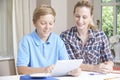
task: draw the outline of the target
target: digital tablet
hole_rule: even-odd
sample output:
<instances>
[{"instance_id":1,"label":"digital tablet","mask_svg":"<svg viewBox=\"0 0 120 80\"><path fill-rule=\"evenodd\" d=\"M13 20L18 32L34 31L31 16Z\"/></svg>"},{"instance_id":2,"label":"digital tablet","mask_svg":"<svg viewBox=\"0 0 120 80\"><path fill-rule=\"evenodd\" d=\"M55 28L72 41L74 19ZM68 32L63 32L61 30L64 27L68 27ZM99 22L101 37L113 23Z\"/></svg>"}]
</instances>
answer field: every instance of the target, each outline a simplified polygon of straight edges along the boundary
<instances>
[{"instance_id":1,"label":"digital tablet","mask_svg":"<svg viewBox=\"0 0 120 80\"><path fill-rule=\"evenodd\" d=\"M75 59L73 60L58 60L56 63L54 68L52 72L52 76L63 76L67 75L68 72L77 68L79 68L83 60L81 59Z\"/></svg>"}]
</instances>

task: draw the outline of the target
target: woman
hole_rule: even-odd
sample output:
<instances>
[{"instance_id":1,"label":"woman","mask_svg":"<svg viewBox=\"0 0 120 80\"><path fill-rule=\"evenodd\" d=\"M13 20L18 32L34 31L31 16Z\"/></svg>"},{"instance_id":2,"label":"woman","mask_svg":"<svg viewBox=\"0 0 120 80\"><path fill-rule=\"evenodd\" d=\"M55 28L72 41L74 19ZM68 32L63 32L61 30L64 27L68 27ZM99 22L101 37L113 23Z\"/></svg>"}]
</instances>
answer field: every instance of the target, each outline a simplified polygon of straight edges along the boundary
<instances>
[{"instance_id":1,"label":"woman","mask_svg":"<svg viewBox=\"0 0 120 80\"><path fill-rule=\"evenodd\" d=\"M86 0L81 0L83 1L79 1L74 7L74 12L73 10L74 16L75 26L70 29L67 30L61 33L61 35L60 35L65 44L70 58L73 59L83 59L83 64L79 67L83 70L88 71L93 71L101 73L110 73L112 71L113 67L113 57L110 50L109 45L109 43L105 34L104 33L104 32L97 30L97 29L93 24L93 7L90 3L90 2Z\"/></svg>"}]
</instances>

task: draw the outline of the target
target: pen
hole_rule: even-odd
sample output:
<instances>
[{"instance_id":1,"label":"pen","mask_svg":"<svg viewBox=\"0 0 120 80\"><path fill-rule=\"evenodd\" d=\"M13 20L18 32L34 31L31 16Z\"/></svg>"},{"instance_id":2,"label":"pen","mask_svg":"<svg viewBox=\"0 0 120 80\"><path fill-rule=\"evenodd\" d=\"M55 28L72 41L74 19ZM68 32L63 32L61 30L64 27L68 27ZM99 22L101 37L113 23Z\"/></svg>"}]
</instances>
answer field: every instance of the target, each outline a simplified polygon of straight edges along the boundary
<instances>
[{"instance_id":1,"label":"pen","mask_svg":"<svg viewBox=\"0 0 120 80\"><path fill-rule=\"evenodd\" d=\"M104 75L106 74L100 73L91 73L88 75Z\"/></svg>"}]
</instances>

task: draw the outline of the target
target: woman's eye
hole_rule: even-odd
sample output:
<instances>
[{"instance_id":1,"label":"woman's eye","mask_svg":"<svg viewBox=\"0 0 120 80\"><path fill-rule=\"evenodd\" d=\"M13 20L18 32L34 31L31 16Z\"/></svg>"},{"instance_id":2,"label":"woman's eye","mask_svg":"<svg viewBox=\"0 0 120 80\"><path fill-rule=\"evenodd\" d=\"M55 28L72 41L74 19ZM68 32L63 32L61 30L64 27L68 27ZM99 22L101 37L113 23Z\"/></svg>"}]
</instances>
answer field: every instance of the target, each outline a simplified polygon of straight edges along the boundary
<instances>
[{"instance_id":1,"label":"woman's eye","mask_svg":"<svg viewBox=\"0 0 120 80\"><path fill-rule=\"evenodd\" d=\"M53 25L53 23L49 23L49 25Z\"/></svg>"},{"instance_id":2,"label":"woman's eye","mask_svg":"<svg viewBox=\"0 0 120 80\"><path fill-rule=\"evenodd\" d=\"M87 19L87 16L83 16L83 19Z\"/></svg>"}]
</instances>

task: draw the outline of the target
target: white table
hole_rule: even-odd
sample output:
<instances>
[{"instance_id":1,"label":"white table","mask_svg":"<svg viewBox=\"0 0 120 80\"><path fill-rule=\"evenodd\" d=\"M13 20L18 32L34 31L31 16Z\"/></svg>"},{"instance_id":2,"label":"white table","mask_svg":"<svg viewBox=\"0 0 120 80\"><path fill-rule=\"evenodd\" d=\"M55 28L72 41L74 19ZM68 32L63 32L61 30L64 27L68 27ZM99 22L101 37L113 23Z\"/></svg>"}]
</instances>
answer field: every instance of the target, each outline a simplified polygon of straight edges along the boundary
<instances>
[{"instance_id":1,"label":"white table","mask_svg":"<svg viewBox=\"0 0 120 80\"><path fill-rule=\"evenodd\" d=\"M78 77L73 77L71 76L67 77L69 76L63 77L56 77L57 79L64 80L103 80L107 78L119 77L119 78L113 79L110 80L120 80L120 75L120 74L112 74L114 73L106 74L100 74L92 72L88 72L82 71L81 75ZM20 76L21 75L14 75L10 76L0 76L0 80L19 80ZM94 75L89 75L92 73L96 74Z\"/></svg>"}]
</instances>

